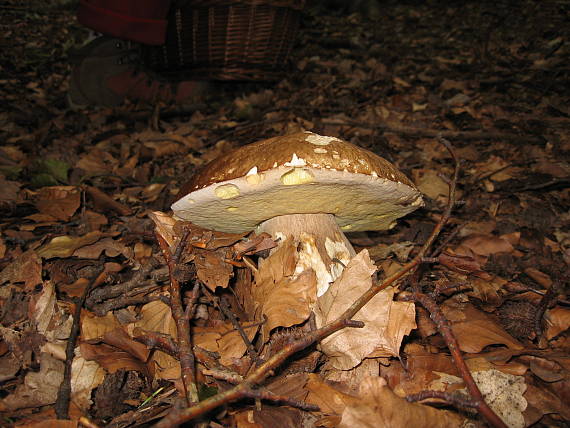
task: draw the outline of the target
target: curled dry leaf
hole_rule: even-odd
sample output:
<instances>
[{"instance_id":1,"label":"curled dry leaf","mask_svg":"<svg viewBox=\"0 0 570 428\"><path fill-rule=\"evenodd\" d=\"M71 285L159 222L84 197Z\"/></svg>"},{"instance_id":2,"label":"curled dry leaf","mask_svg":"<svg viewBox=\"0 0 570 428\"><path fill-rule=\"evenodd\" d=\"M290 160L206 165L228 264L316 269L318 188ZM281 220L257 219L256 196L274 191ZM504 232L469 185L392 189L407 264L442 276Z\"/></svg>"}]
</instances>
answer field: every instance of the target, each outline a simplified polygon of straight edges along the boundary
<instances>
[{"instance_id":1,"label":"curled dry leaf","mask_svg":"<svg viewBox=\"0 0 570 428\"><path fill-rule=\"evenodd\" d=\"M75 213L81 204L81 194L80 189L74 186L53 186L49 187L42 187L34 197L34 204L36 208L41 214L48 215L57 220L68 221Z\"/></svg>"},{"instance_id":2,"label":"curled dry leaf","mask_svg":"<svg viewBox=\"0 0 570 428\"><path fill-rule=\"evenodd\" d=\"M0 402L0 410L14 410L23 408L43 406L53 404L56 400L59 387L63 379L64 363L43 352L40 357L40 372L30 372L25 376L23 384L18 385L15 391ZM91 391L103 381L104 375L103 369L95 362L86 361L81 355L76 355L72 364L71 382L72 394L71 398L74 404L85 411L91 406Z\"/></svg>"},{"instance_id":3,"label":"curled dry leaf","mask_svg":"<svg viewBox=\"0 0 570 428\"><path fill-rule=\"evenodd\" d=\"M0 285L6 283L15 284L20 283L24 283L26 289L31 290L37 285L42 283L41 270L42 272L42 262L34 250L28 250L20 255L11 263L0 272Z\"/></svg>"},{"instance_id":4,"label":"curled dry leaf","mask_svg":"<svg viewBox=\"0 0 570 428\"><path fill-rule=\"evenodd\" d=\"M296 256L295 245L292 239L288 239L272 254L260 264L255 276L255 280L251 290L256 309L256 319L260 320L266 317L266 321L262 327L264 342L268 338L271 330L277 327L289 327L303 322L309 317L316 295L317 280L314 270L308 270L295 275Z\"/></svg>"},{"instance_id":5,"label":"curled dry leaf","mask_svg":"<svg viewBox=\"0 0 570 428\"><path fill-rule=\"evenodd\" d=\"M514 249L512 244L507 239L493 235L479 234L473 234L468 236L461 242L460 247L467 248L477 255L488 256L492 254L503 253L511 253ZM463 254L458 247L457 252Z\"/></svg>"},{"instance_id":6,"label":"curled dry leaf","mask_svg":"<svg viewBox=\"0 0 570 428\"><path fill-rule=\"evenodd\" d=\"M128 259L132 258L132 250L120 242L109 237L108 238L104 238L92 244L84 246L74 251L73 255L76 257L88 259L98 259L103 252L109 257L114 257L121 255Z\"/></svg>"},{"instance_id":7,"label":"curled dry leaf","mask_svg":"<svg viewBox=\"0 0 570 428\"><path fill-rule=\"evenodd\" d=\"M72 256L75 251L80 248L94 243L100 239L103 233L97 231L93 231L85 235L76 237L72 236L59 236L54 238L46 244L41 246L37 251L37 254L41 257L47 259L55 257L59 257L64 258Z\"/></svg>"},{"instance_id":8,"label":"curled dry leaf","mask_svg":"<svg viewBox=\"0 0 570 428\"><path fill-rule=\"evenodd\" d=\"M146 364L132 355L113 346L102 344L93 345L88 343L82 343L80 346L81 353L86 360L94 361L110 373L113 373L119 370L136 371L147 374L148 370Z\"/></svg>"},{"instance_id":9,"label":"curled dry leaf","mask_svg":"<svg viewBox=\"0 0 570 428\"><path fill-rule=\"evenodd\" d=\"M204 250L197 248L193 249L194 255L194 262L198 279L211 290L214 291L217 287L226 288L233 274L233 268L231 264L225 262L227 249L226 248L222 248L215 250Z\"/></svg>"},{"instance_id":10,"label":"curled dry leaf","mask_svg":"<svg viewBox=\"0 0 570 428\"><path fill-rule=\"evenodd\" d=\"M247 348L240 334L235 329L231 323L225 323L214 327L194 328L194 334L193 336L194 344L212 352L217 352L220 356L220 362L224 365L229 365L233 363L233 359L239 359L244 355ZM249 326L243 324L242 328L251 342L257 332L259 325L257 324Z\"/></svg>"},{"instance_id":11,"label":"curled dry leaf","mask_svg":"<svg viewBox=\"0 0 570 428\"><path fill-rule=\"evenodd\" d=\"M565 308L559 307L555 307L555 308L548 310L545 317L547 325L546 334L546 338L549 340L557 336L570 328L570 310Z\"/></svg>"},{"instance_id":12,"label":"curled dry leaf","mask_svg":"<svg viewBox=\"0 0 570 428\"><path fill-rule=\"evenodd\" d=\"M83 309L81 317L81 340L88 341L95 339L101 339L106 333L114 330L120 327L120 324L111 311L101 318L90 312Z\"/></svg>"},{"instance_id":13,"label":"curled dry leaf","mask_svg":"<svg viewBox=\"0 0 570 428\"><path fill-rule=\"evenodd\" d=\"M91 391L103 382L105 375L104 369L94 361L88 361L80 355L76 355L72 363L71 385L72 391L72 402L85 412L90 408L92 403L91 398Z\"/></svg>"},{"instance_id":14,"label":"curled dry leaf","mask_svg":"<svg viewBox=\"0 0 570 428\"><path fill-rule=\"evenodd\" d=\"M58 389L63 379L63 362L58 360L46 353L42 353L40 357L40 370L37 372L30 372L25 376L23 384L18 385L12 393L0 401L0 411L6 411L24 408L43 406L52 404L56 401Z\"/></svg>"},{"instance_id":15,"label":"curled dry leaf","mask_svg":"<svg viewBox=\"0 0 570 428\"><path fill-rule=\"evenodd\" d=\"M365 322L365 327L360 329L343 329L324 339L321 343L321 349L330 359L331 364L337 369L348 370L359 364L365 357L397 356L403 337L416 327L414 304L409 302L393 302L394 289L386 289L375 296L363 307L353 319ZM320 327L337 318L361 295L372 286L372 274L377 270L370 259L367 250L363 250L349 262L339 278L332 284L324 295L318 298L315 310L317 327Z\"/></svg>"},{"instance_id":16,"label":"curled dry leaf","mask_svg":"<svg viewBox=\"0 0 570 428\"><path fill-rule=\"evenodd\" d=\"M454 413L415 403L410 403L392 392L382 377L370 377L365 379L360 386L359 395L360 400L354 400L349 403L344 410L339 428L351 428L355 427L366 428L384 427L389 428L421 427L454 428L462 426L464 418Z\"/></svg>"},{"instance_id":17,"label":"curled dry leaf","mask_svg":"<svg viewBox=\"0 0 570 428\"><path fill-rule=\"evenodd\" d=\"M503 344L512 349L524 349L524 346L510 335L496 322L491 317L480 311L470 304L462 304L456 305L448 301L441 307L445 315L452 324L452 329L459 343L461 350L470 353L477 353L487 346L498 344Z\"/></svg>"},{"instance_id":18,"label":"curled dry leaf","mask_svg":"<svg viewBox=\"0 0 570 428\"><path fill-rule=\"evenodd\" d=\"M159 211L154 211L148 214L150 218L155 224L155 228L156 232L162 236L171 248L175 241L176 235L174 231L174 225L176 224L176 220L171 216Z\"/></svg>"},{"instance_id":19,"label":"curled dry leaf","mask_svg":"<svg viewBox=\"0 0 570 428\"><path fill-rule=\"evenodd\" d=\"M139 328L143 330L152 331L168 335L175 340L177 339L177 332L176 325L169 306L161 301L156 300L143 306L140 313L140 320L130 326L134 329ZM171 356L161 351L156 350L151 357L151 362L156 370L154 374L155 378L173 380L180 378L180 364L178 360Z\"/></svg>"},{"instance_id":20,"label":"curled dry leaf","mask_svg":"<svg viewBox=\"0 0 570 428\"><path fill-rule=\"evenodd\" d=\"M511 428L522 428L526 426L524 417L522 412L527 408L527 402L523 395L527 388L524 377L508 374L491 368L490 370L472 371L472 375L476 383L484 397L485 401L500 418ZM456 378L456 383L463 383L462 379L448 375L448 380L450 384L452 378ZM465 394L467 390L462 390Z\"/></svg>"}]
</instances>

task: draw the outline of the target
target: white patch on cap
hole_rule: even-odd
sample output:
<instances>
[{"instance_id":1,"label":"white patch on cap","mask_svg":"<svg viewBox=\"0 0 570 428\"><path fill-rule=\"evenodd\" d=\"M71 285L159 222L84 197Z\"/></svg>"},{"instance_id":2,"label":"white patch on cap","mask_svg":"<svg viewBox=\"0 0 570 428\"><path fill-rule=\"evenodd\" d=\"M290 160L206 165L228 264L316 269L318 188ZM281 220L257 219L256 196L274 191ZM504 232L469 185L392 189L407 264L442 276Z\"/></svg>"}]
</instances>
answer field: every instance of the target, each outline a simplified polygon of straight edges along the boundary
<instances>
[{"instance_id":1,"label":"white patch on cap","mask_svg":"<svg viewBox=\"0 0 570 428\"><path fill-rule=\"evenodd\" d=\"M215 188L214 192L216 196L222 199L230 199L239 196L240 192L239 188L236 185L232 184L225 184L219 186Z\"/></svg>"},{"instance_id":2,"label":"white patch on cap","mask_svg":"<svg viewBox=\"0 0 570 428\"><path fill-rule=\"evenodd\" d=\"M327 152L327 150L322 148L316 148L312 151L314 151L314 153L321 154L326 154Z\"/></svg>"},{"instance_id":3,"label":"white patch on cap","mask_svg":"<svg viewBox=\"0 0 570 428\"><path fill-rule=\"evenodd\" d=\"M300 158L297 157L296 153L293 153L291 160L291 161L285 163L284 166L288 166L299 167L306 166L306 162L304 159Z\"/></svg>"},{"instance_id":4,"label":"white patch on cap","mask_svg":"<svg viewBox=\"0 0 570 428\"><path fill-rule=\"evenodd\" d=\"M324 146L328 145L332 141L340 141L340 140L334 137L324 136L319 135L310 133L304 140L310 143L315 145Z\"/></svg>"},{"instance_id":5,"label":"white patch on cap","mask_svg":"<svg viewBox=\"0 0 570 428\"><path fill-rule=\"evenodd\" d=\"M370 174L374 177L378 177L378 174L374 171Z\"/></svg>"},{"instance_id":6,"label":"white patch on cap","mask_svg":"<svg viewBox=\"0 0 570 428\"><path fill-rule=\"evenodd\" d=\"M304 169L299 168L295 168L283 174L280 178L281 183L287 186L303 184L313 182L314 178L313 174L309 171Z\"/></svg>"},{"instance_id":7,"label":"white patch on cap","mask_svg":"<svg viewBox=\"0 0 570 428\"><path fill-rule=\"evenodd\" d=\"M260 174L258 174L257 166L254 166L254 167L250 169L245 178L248 184L252 185L256 185L260 184L263 180L263 176Z\"/></svg>"}]
</instances>

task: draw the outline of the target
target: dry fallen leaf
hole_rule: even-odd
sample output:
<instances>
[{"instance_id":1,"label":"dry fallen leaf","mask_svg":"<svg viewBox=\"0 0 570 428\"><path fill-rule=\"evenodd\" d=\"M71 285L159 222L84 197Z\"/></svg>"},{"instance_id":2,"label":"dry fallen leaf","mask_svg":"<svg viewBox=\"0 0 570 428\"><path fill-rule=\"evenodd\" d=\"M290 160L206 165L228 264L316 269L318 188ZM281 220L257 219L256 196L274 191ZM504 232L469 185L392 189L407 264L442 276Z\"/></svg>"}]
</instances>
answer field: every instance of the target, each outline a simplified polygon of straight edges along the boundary
<instances>
[{"instance_id":1,"label":"dry fallen leaf","mask_svg":"<svg viewBox=\"0 0 570 428\"><path fill-rule=\"evenodd\" d=\"M489 316L483 312L478 310L472 304L457 304L447 301L442 305L442 309L445 315L452 324L452 330L458 341L462 351L470 353L478 353L488 345L503 344L512 349L524 349L524 346L509 334L496 322Z\"/></svg>"},{"instance_id":2,"label":"dry fallen leaf","mask_svg":"<svg viewBox=\"0 0 570 428\"><path fill-rule=\"evenodd\" d=\"M267 318L262 327L264 342L268 338L271 330L277 327L289 327L304 322L309 316L316 297L316 273L312 270L305 271L299 274L294 274L296 261L295 256L295 245L292 239L288 239L271 255L260 263L251 291L256 308L256 319Z\"/></svg>"},{"instance_id":3,"label":"dry fallen leaf","mask_svg":"<svg viewBox=\"0 0 570 428\"><path fill-rule=\"evenodd\" d=\"M545 317L547 325L545 337L549 340L557 336L564 331L570 328L570 310L565 308L560 307L556 307L547 311Z\"/></svg>"},{"instance_id":4,"label":"dry fallen leaf","mask_svg":"<svg viewBox=\"0 0 570 428\"><path fill-rule=\"evenodd\" d=\"M393 302L394 289L388 289L376 294L353 319L365 322L365 327L360 329L347 328L332 334L321 342L321 349L329 358L332 365L336 368L342 370L348 370L359 364L365 357L397 356L403 337L416 327L414 303L408 302ZM317 327L320 327L340 316L356 299L372 286L372 275L377 269L370 260L367 250L363 250L350 261L339 278L332 284L324 295L318 298L315 310Z\"/></svg>"},{"instance_id":5,"label":"dry fallen leaf","mask_svg":"<svg viewBox=\"0 0 570 428\"><path fill-rule=\"evenodd\" d=\"M40 357L40 370L37 372L30 372L25 376L23 384L18 385L12 393L0 401L0 411L14 410L24 408L43 406L53 404L57 397L57 393L63 377L63 369L64 363L58 360L46 353L42 353Z\"/></svg>"},{"instance_id":6,"label":"dry fallen leaf","mask_svg":"<svg viewBox=\"0 0 570 428\"><path fill-rule=\"evenodd\" d=\"M24 283L27 290L32 290L37 285L42 283L42 262L34 250L29 250L15 258L16 259L0 272L0 285L8 282L12 284Z\"/></svg>"},{"instance_id":7,"label":"dry fallen leaf","mask_svg":"<svg viewBox=\"0 0 570 428\"><path fill-rule=\"evenodd\" d=\"M73 216L81 204L81 193L80 189L74 186L52 186L41 188L35 196L34 201L35 206L41 214L46 214L58 220L67 221Z\"/></svg>"},{"instance_id":8,"label":"dry fallen leaf","mask_svg":"<svg viewBox=\"0 0 570 428\"><path fill-rule=\"evenodd\" d=\"M120 327L120 324L111 311L104 316L99 317L89 311L83 310L81 316L81 340L88 341L95 339L101 339L106 333L114 330Z\"/></svg>"},{"instance_id":9,"label":"dry fallen leaf","mask_svg":"<svg viewBox=\"0 0 570 428\"><path fill-rule=\"evenodd\" d=\"M78 258L93 259L98 259L103 252L109 257L117 257L118 255L122 255L128 259L132 259L132 250L120 242L109 237L108 238L104 238L92 244L84 246L74 251L73 255Z\"/></svg>"},{"instance_id":10,"label":"dry fallen leaf","mask_svg":"<svg viewBox=\"0 0 570 428\"><path fill-rule=\"evenodd\" d=\"M43 245L37 250L37 254L41 257L47 259L55 257L65 258L72 256L76 250L84 246L92 244L100 239L102 235L101 232L94 231L82 236L58 236L54 238L48 243Z\"/></svg>"},{"instance_id":11,"label":"dry fallen leaf","mask_svg":"<svg viewBox=\"0 0 570 428\"><path fill-rule=\"evenodd\" d=\"M339 428L375 428L380 426L386 428L422 427L453 428L463 426L464 418L457 414L448 411L436 409L428 406L409 402L393 393L386 384L385 380L380 377L368 377L361 383L359 394L359 400L352 400L344 410Z\"/></svg>"}]
</instances>

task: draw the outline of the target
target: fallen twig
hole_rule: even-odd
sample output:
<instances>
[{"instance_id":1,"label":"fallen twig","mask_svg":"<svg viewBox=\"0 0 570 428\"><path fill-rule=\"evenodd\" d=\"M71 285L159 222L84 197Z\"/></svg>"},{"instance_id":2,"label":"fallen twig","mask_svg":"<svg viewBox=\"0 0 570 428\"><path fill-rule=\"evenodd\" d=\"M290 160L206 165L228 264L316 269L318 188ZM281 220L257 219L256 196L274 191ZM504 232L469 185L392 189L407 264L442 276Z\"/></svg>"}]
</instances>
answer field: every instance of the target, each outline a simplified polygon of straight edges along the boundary
<instances>
[{"instance_id":1,"label":"fallen twig","mask_svg":"<svg viewBox=\"0 0 570 428\"><path fill-rule=\"evenodd\" d=\"M504 423L485 402L483 397L470 372L461 354L458 341L453 334L450 324L433 298L421 292L417 281L415 281L411 298L424 307L430 314L430 318L434 321L450 352L456 367L461 375L471 396L472 404L487 421L493 426L497 428L507 428ZM440 142L445 145L455 161L454 175L449 187L449 196L447 205L444 213L438 224L443 226L447 221L450 215L455 202L456 187L459 170L459 162L451 145L444 139L440 137ZM425 244L422 250L427 250Z\"/></svg>"},{"instance_id":2,"label":"fallen twig","mask_svg":"<svg viewBox=\"0 0 570 428\"><path fill-rule=\"evenodd\" d=\"M210 411L222 405L247 397L250 390L254 387L262 382L268 377L288 358L295 353L304 349L314 343L345 327L350 327L361 328L364 324L361 322L343 319L338 319L321 328L310 333L303 338L296 341L286 346L280 351L275 354L264 363L247 376L243 382L232 388L207 399L194 406L185 409L173 411L154 426L157 428L163 428L176 426L193 419Z\"/></svg>"},{"instance_id":3,"label":"fallen twig","mask_svg":"<svg viewBox=\"0 0 570 428\"><path fill-rule=\"evenodd\" d=\"M188 236L190 232L186 231L180 241L175 251L175 254L171 254L168 244L164 238L157 232L156 237L167 263L170 275L170 285L169 290L171 311L177 327L178 343L178 354L182 372L182 379L185 390L186 400L188 405L198 402L198 394L195 379L195 363L192 351L189 321L186 317L182 304L180 286L175 274L176 267L186 244Z\"/></svg>"},{"instance_id":4,"label":"fallen twig","mask_svg":"<svg viewBox=\"0 0 570 428\"><path fill-rule=\"evenodd\" d=\"M82 295L76 303L71 331L66 346L66 358L64 370L64 376L59 388L55 405L55 411L58 419L69 419L69 406L71 395L71 372L72 364L75 354L75 348L80 332L80 321L81 311L85 303L87 297L91 289L103 283L107 274L103 271L104 267L100 266L97 272L90 282L85 288Z\"/></svg>"}]
</instances>

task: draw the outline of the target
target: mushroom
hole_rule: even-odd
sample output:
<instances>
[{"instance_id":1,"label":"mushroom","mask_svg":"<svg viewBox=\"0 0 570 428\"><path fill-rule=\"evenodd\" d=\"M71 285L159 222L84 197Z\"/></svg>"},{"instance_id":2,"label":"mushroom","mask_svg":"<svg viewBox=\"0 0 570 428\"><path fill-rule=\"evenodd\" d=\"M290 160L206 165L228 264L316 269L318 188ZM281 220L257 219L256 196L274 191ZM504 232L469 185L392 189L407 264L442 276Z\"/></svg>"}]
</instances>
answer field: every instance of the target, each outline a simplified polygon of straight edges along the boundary
<instances>
[{"instance_id":1,"label":"mushroom","mask_svg":"<svg viewBox=\"0 0 570 428\"><path fill-rule=\"evenodd\" d=\"M263 140L239 148L210 162L181 189L180 198L172 206L175 217L189 221L202 227L224 232L239 233L255 229L258 233L267 232L275 239L293 238L298 244L297 273L312 267L317 277L317 297L323 294L356 252L342 231L369 231L390 229L398 219L423 205L421 194L411 181L392 164L374 153L334 137L322 136L307 131Z\"/></svg>"}]
</instances>

